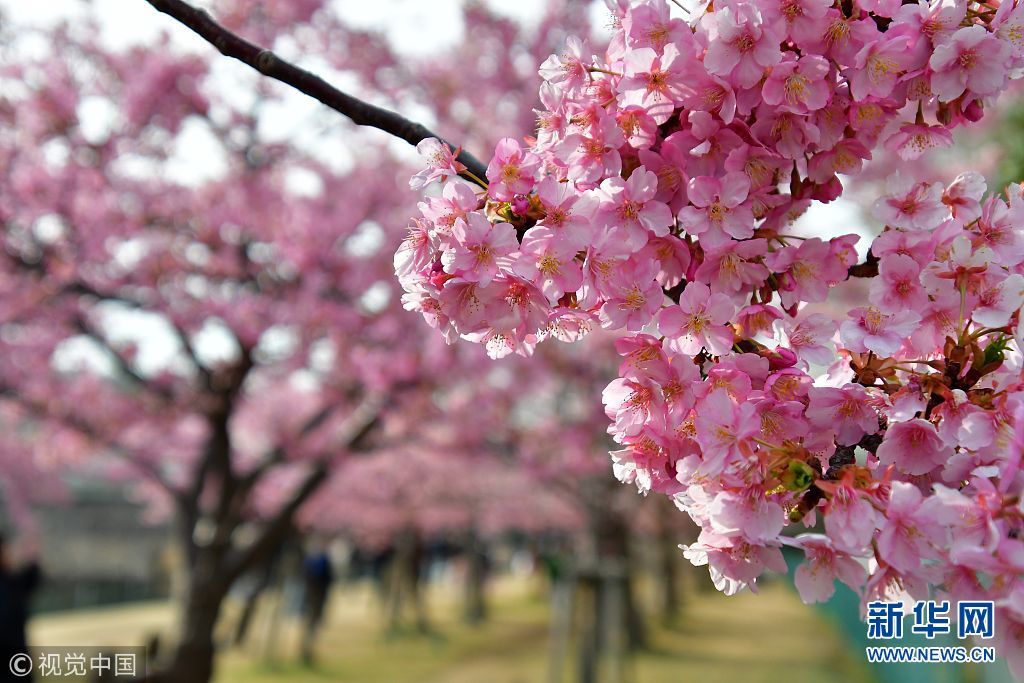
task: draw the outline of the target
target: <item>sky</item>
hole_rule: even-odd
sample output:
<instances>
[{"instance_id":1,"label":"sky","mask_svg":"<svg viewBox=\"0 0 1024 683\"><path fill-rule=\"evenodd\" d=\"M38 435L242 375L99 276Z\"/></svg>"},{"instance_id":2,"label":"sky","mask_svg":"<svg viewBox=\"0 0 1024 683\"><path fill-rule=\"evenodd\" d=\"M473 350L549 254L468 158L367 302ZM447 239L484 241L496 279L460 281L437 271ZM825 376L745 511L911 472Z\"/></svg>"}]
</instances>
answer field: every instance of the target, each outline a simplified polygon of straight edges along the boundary
<instances>
[{"instance_id":1,"label":"sky","mask_svg":"<svg viewBox=\"0 0 1024 683\"><path fill-rule=\"evenodd\" d=\"M464 0L333 0L334 7L355 27L385 29L399 51L411 56L428 52L459 40L462 28L458 9ZM101 27L103 40L114 48L150 42L163 30L174 26L173 20L162 16L143 0L17 0L0 0L0 8L18 24L48 25L65 18L80 17L91 3L96 14L104 19ZM525 22L530 22L544 4L544 0L484 0L487 5L502 13ZM195 48L201 40L173 30L178 45ZM196 6L207 8L213 6L209 0L189 0Z\"/></svg>"}]
</instances>

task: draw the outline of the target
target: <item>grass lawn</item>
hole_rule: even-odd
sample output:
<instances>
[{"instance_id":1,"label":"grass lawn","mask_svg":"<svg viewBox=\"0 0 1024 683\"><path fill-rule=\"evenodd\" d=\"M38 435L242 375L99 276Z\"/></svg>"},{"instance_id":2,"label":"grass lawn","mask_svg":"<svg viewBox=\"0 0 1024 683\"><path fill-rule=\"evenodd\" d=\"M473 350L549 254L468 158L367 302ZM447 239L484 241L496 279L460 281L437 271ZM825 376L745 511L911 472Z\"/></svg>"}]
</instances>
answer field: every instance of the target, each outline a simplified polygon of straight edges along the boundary
<instances>
[{"instance_id":1,"label":"grass lawn","mask_svg":"<svg viewBox=\"0 0 1024 683\"><path fill-rule=\"evenodd\" d=\"M275 605L261 606L246 648L226 648L218 662L217 683L323 683L330 680L358 683L548 683L548 604L534 583L503 581L495 586L490 619L478 628L460 623L456 590L440 588L430 591L429 608L435 632L428 637L411 633L384 636L378 605L368 586L345 587L335 592L317 649L318 663L310 669L297 663L298 633L293 618L268 619ZM765 586L757 597L746 593L728 599L715 593L688 593L684 617L678 627L666 628L652 624L650 649L630 659L626 683L777 683L871 683L863 662L847 652L833 627L814 612L800 604L791 589L776 581ZM173 617L168 605L150 604L39 618L31 625L32 642L45 645L141 644L149 633L168 629ZM570 652L563 681L571 681L576 662ZM227 627L239 606L230 606Z\"/></svg>"}]
</instances>

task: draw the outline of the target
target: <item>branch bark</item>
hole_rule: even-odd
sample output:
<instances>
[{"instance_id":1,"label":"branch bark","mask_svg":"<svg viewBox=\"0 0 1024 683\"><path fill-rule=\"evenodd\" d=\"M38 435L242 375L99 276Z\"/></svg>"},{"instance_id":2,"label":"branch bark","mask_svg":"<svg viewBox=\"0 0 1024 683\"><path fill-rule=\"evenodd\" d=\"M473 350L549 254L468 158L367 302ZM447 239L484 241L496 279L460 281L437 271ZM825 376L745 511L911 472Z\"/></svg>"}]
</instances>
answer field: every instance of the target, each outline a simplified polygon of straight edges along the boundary
<instances>
[{"instance_id":1,"label":"branch bark","mask_svg":"<svg viewBox=\"0 0 1024 683\"><path fill-rule=\"evenodd\" d=\"M224 55L241 61L264 75L284 83L317 100L345 116L358 125L376 128L414 145L427 138L439 138L454 151L458 148L420 124L409 120L397 113L361 100L337 89L318 76L282 59L271 51L254 44L228 30L213 19L208 12L193 6L182 0L145 0L152 6L190 29L219 50ZM475 176L486 180L486 165L463 149L457 159ZM475 182L468 174L465 179Z\"/></svg>"},{"instance_id":2,"label":"branch bark","mask_svg":"<svg viewBox=\"0 0 1024 683\"><path fill-rule=\"evenodd\" d=\"M360 445L377 423L388 397L372 395L366 398L346 419L341 436L323 456L315 462L290 499L274 516L269 519L256 540L249 546L236 552L224 568L224 574L229 580L233 580L268 557L285 537L299 509L320 487L327 479L330 473L330 460L334 453L359 450Z\"/></svg>"},{"instance_id":3,"label":"branch bark","mask_svg":"<svg viewBox=\"0 0 1024 683\"><path fill-rule=\"evenodd\" d=\"M864 262L851 266L848 270L848 278L867 278L876 277L879 272L879 258L869 251Z\"/></svg>"}]
</instances>

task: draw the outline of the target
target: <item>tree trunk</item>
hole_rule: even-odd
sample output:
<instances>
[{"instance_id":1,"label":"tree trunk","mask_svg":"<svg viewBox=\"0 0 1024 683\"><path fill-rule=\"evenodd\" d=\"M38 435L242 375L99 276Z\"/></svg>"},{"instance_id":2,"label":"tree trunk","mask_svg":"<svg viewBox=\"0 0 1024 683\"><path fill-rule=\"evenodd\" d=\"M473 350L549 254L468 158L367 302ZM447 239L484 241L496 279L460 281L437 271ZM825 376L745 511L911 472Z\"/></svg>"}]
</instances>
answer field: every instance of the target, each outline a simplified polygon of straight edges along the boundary
<instances>
[{"instance_id":1,"label":"tree trunk","mask_svg":"<svg viewBox=\"0 0 1024 683\"><path fill-rule=\"evenodd\" d=\"M464 615L465 621L470 624L479 624L487 618L486 592L486 585L488 569L488 560L486 552L486 546L475 532L470 532L467 539L466 548L465 604Z\"/></svg>"},{"instance_id":2,"label":"tree trunk","mask_svg":"<svg viewBox=\"0 0 1024 683\"><path fill-rule=\"evenodd\" d=\"M407 530L399 533L395 540L395 550L390 561L388 571L388 585L386 613L387 629L391 634L401 630L402 618L406 604L411 604L416 630L422 633L428 633L430 629L420 583L421 546L417 531Z\"/></svg>"},{"instance_id":3,"label":"tree trunk","mask_svg":"<svg viewBox=\"0 0 1024 683\"><path fill-rule=\"evenodd\" d=\"M275 571L275 563L271 561L266 563L259 573L252 588L246 598L242 612L236 624L233 637L233 645L238 648L243 645L247 637L257 609L262 597L273 582Z\"/></svg>"},{"instance_id":4,"label":"tree trunk","mask_svg":"<svg viewBox=\"0 0 1024 683\"><path fill-rule=\"evenodd\" d=\"M625 574L623 579L622 598L624 609L626 641L629 651L641 650L647 646L647 630L635 593L634 578L629 546L629 538L630 532L622 516L610 510L602 510L597 513L593 530L599 565L605 565L621 563Z\"/></svg>"},{"instance_id":5,"label":"tree trunk","mask_svg":"<svg viewBox=\"0 0 1024 683\"><path fill-rule=\"evenodd\" d=\"M577 592L579 607L576 627L578 655L577 683L620 683L625 677L629 653L647 647L647 630L635 592L633 566L630 556L630 531L623 515L606 504L608 497L602 488L597 488L588 509L589 523L588 545L579 549L570 579L575 585L570 590ZM561 680L561 656L552 656L549 681ZM602 480L595 487L607 487Z\"/></svg>"},{"instance_id":6,"label":"tree trunk","mask_svg":"<svg viewBox=\"0 0 1024 683\"><path fill-rule=\"evenodd\" d=\"M679 514L674 506L666 497L658 512L658 533L657 556L659 567L658 573L662 586L660 611L663 623L668 626L674 625L680 617L682 608L682 595L680 589L681 572L679 570L679 563L681 552L678 548L681 534L673 529L669 515Z\"/></svg>"},{"instance_id":7,"label":"tree trunk","mask_svg":"<svg viewBox=\"0 0 1024 683\"><path fill-rule=\"evenodd\" d=\"M227 588L213 573L196 568L191 575L181 618L179 637L172 656L166 665L149 679L156 683L207 683L212 679L214 660L214 631Z\"/></svg>"}]
</instances>

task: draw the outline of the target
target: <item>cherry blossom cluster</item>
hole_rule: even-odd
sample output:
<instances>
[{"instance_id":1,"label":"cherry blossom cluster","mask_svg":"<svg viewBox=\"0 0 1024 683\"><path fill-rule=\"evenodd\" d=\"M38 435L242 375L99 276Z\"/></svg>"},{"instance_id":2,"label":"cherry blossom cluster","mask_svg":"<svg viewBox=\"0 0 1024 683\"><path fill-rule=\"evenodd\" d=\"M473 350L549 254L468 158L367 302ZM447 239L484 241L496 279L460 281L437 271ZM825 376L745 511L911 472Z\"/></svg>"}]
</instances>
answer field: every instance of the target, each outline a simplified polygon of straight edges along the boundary
<instances>
[{"instance_id":1,"label":"cherry blossom cluster","mask_svg":"<svg viewBox=\"0 0 1024 683\"><path fill-rule=\"evenodd\" d=\"M681 16L664 0L608 0L616 32L602 56L578 39L543 63L536 138L500 140L483 179L467 171L440 140L420 143L427 167L412 179L415 190L441 180L444 190L426 198L394 261L408 309L419 311L448 338L484 342L491 356L530 352L547 337L571 342L598 325L617 332L622 365L603 397L618 449L612 455L619 479L669 496L702 527L698 541L683 550L693 564L708 565L715 584L727 594L751 587L764 570L785 571L781 547L794 546L806 555L795 582L807 602L830 598L836 577L868 599L942 591L959 599L994 599L998 606L999 638L1018 675L1024 676L1024 559L1021 453L1024 434L1021 306L1024 300L1024 199L1019 189L986 198L984 180L966 173L946 187L895 176L873 214L886 227L859 264L853 234L826 240L793 235L792 224L814 201L832 201L843 191L839 176L854 174L882 145L908 160L951 142L951 128L975 120L1024 64L1024 6L1015 2L770 0L717 2ZM838 315L828 293L839 285L864 303ZM871 281L859 294L853 276Z\"/></svg>"}]
</instances>

